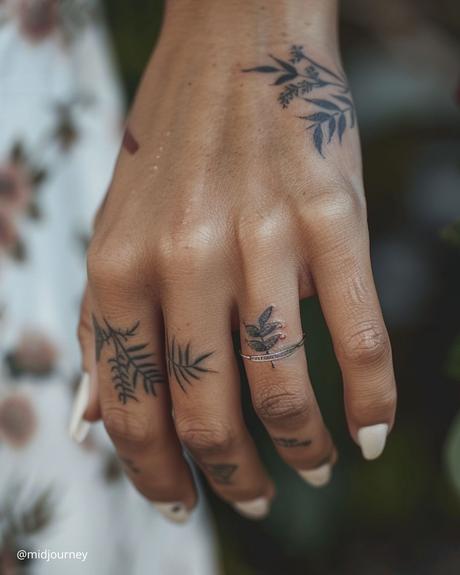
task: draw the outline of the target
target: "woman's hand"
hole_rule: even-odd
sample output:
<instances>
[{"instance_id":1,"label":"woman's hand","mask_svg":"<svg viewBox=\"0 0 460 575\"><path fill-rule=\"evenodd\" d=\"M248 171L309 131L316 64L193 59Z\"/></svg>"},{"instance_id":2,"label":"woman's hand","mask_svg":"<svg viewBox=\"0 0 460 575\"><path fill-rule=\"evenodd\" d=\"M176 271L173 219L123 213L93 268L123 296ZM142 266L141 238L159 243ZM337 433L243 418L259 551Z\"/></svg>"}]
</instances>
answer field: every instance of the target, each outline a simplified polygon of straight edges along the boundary
<instances>
[{"instance_id":1,"label":"woman's hand","mask_svg":"<svg viewBox=\"0 0 460 575\"><path fill-rule=\"evenodd\" d=\"M195 504L196 492L181 446L186 446L216 492L244 514L257 518L266 514L274 492L243 419L240 402L240 380L231 331L240 328L242 351L254 406L281 457L312 485L326 484L337 453L324 423L311 386L302 341L299 300L318 294L343 374L346 411L350 432L368 460L380 455L394 420L396 397L390 347L372 277L357 127L349 89L337 54L335 1L177 0L168 4L163 33L136 96L110 190L99 214L88 257L91 323L82 321L83 341L92 329L96 344L98 401L95 393L86 417L95 418L98 402L105 425L129 476L138 489L172 519L183 520Z\"/></svg>"}]
</instances>

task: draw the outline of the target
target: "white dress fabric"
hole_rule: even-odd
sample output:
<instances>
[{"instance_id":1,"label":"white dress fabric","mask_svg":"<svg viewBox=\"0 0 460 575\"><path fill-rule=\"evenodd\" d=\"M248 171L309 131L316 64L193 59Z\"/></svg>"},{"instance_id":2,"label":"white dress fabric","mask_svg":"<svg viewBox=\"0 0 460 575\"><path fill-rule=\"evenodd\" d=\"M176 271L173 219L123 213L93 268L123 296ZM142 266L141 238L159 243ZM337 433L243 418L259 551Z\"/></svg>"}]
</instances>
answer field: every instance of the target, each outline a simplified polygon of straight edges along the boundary
<instances>
[{"instance_id":1,"label":"white dress fabric","mask_svg":"<svg viewBox=\"0 0 460 575\"><path fill-rule=\"evenodd\" d=\"M82 446L72 443L66 431L80 363L76 332L80 301L85 281L85 250L94 214L108 185L119 145L122 116L120 90L110 57L98 6L91 0L0 0L0 573L115 575L214 575L218 573L212 532L202 503L186 525L171 525L131 487L121 470L101 425L96 425ZM41 553L40 557L23 561L16 556L19 549ZM62 552L86 553L86 558L57 559Z\"/></svg>"}]
</instances>

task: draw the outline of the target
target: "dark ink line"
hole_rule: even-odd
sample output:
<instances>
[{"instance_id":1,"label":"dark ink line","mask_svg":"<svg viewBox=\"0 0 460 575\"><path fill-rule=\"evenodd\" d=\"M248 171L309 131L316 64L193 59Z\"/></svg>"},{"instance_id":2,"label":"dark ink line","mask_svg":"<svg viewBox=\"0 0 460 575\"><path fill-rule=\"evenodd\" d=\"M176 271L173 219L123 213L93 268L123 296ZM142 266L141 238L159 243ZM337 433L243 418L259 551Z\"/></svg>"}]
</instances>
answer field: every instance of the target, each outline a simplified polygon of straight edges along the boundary
<instances>
[{"instance_id":1,"label":"dark ink line","mask_svg":"<svg viewBox=\"0 0 460 575\"><path fill-rule=\"evenodd\" d=\"M152 359L154 354L146 349L149 344L145 343L130 345L129 339L135 336L140 322L136 322L130 329L125 330L113 328L104 318L105 328L101 326L93 315L93 327L95 339L96 362L100 360L102 350L106 345L112 348L113 354L107 361L109 366L113 385L118 394L118 400L125 405L129 399L139 401L136 395L137 387L140 379L143 383L144 393L157 396L155 385L164 383L164 377L158 365Z\"/></svg>"},{"instance_id":2,"label":"dark ink line","mask_svg":"<svg viewBox=\"0 0 460 575\"><path fill-rule=\"evenodd\" d=\"M191 353L191 342L188 342L185 348L176 342L175 336L170 341L168 338L167 353L167 357L168 373L170 378L174 376L182 391L187 392L187 387L193 384L193 380L201 380L200 374L207 373L216 373L216 371L203 366L203 362L211 356L214 352L209 352L193 357Z\"/></svg>"},{"instance_id":3,"label":"dark ink line","mask_svg":"<svg viewBox=\"0 0 460 575\"><path fill-rule=\"evenodd\" d=\"M312 444L312 440L306 439L308 440L299 440L296 438L288 438L280 437L278 438L273 438L273 442L277 445L284 448L307 447Z\"/></svg>"}]
</instances>

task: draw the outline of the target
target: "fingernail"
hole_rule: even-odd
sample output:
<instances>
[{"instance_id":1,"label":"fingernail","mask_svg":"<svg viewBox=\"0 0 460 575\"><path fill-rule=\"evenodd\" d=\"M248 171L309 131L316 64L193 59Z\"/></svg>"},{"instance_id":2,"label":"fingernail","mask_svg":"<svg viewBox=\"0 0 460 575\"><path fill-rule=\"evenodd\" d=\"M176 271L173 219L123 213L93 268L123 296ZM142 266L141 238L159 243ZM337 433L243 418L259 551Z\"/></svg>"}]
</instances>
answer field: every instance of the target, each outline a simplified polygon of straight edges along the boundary
<instances>
[{"instance_id":1,"label":"fingernail","mask_svg":"<svg viewBox=\"0 0 460 575\"><path fill-rule=\"evenodd\" d=\"M260 519L266 517L268 514L270 506L269 500L264 497L260 497L253 500L241 502L238 502L234 504L235 509L243 515L249 518L254 519Z\"/></svg>"},{"instance_id":2,"label":"fingernail","mask_svg":"<svg viewBox=\"0 0 460 575\"><path fill-rule=\"evenodd\" d=\"M186 507L183 503L179 502L173 502L171 503L153 503L156 509L167 519L176 523L184 523L189 519L190 514Z\"/></svg>"},{"instance_id":3,"label":"fingernail","mask_svg":"<svg viewBox=\"0 0 460 575\"><path fill-rule=\"evenodd\" d=\"M363 457L367 460L373 460L379 457L382 453L384 449L388 432L388 424L378 424L376 425L361 428L358 432L358 441L362 451Z\"/></svg>"},{"instance_id":4,"label":"fingernail","mask_svg":"<svg viewBox=\"0 0 460 575\"><path fill-rule=\"evenodd\" d=\"M91 423L83 419L84 413L88 405L90 394L90 376L85 372L82 376L74 401L69 427L69 433L72 439L79 443L81 443L86 437L90 429Z\"/></svg>"},{"instance_id":5,"label":"fingernail","mask_svg":"<svg viewBox=\"0 0 460 575\"><path fill-rule=\"evenodd\" d=\"M332 469L330 462L322 465L315 469L305 470L299 470L298 472L301 477L311 485L315 487L321 487L327 484L330 481Z\"/></svg>"}]
</instances>

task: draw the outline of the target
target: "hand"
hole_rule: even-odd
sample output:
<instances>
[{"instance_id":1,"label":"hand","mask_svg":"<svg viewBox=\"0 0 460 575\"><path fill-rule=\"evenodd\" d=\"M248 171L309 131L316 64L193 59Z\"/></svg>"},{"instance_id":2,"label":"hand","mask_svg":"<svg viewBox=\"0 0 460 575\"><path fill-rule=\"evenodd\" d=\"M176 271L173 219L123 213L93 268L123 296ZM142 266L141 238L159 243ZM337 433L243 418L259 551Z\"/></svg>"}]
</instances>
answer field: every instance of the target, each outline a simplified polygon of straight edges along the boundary
<instances>
[{"instance_id":1,"label":"hand","mask_svg":"<svg viewBox=\"0 0 460 575\"><path fill-rule=\"evenodd\" d=\"M217 493L244 514L257 518L266 514L275 491L243 420L240 403L240 379L230 331L240 328L242 353L271 361L244 360L254 406L281 457L312 485L326 484L337 454L312 391L303 347L294 345L303 340L298 300L318 294L344 379L346 413L350 432L368 460L380 455L394 420L396 397L390 346L372 278L357 126L351 96L337 53L334 1L277 3L261 13L256 2L187 2L170 3L161 39L148 66L133 107L110 190L98 218L88 257L90 304L97 365L98 397L94 393L86 417L96 417L98 402L105 425L134 485L172 519L185 519L197 500L193 479L182 452L184 444ZM280 360L278 352L288 349Z\"/></svg>"}]
</instances>

